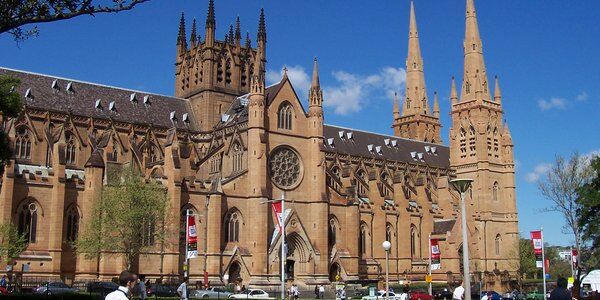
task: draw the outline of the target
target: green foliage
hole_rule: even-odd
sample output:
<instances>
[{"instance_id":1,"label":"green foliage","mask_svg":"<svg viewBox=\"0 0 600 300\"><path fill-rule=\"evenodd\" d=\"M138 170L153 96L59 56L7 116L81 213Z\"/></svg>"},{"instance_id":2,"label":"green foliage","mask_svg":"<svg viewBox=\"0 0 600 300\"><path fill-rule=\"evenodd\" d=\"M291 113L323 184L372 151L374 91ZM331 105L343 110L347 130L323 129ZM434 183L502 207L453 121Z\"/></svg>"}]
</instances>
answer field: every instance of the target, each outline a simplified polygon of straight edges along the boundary
<instances>
[{"instance_id":1,"label":"green foliage","mask_svg":"<svg viewBox=\"0 0 600 300\"><path fill-rule=\"evenodd\" d=\"M520 275L524 278L529 278L534 277L538 273L538 269L536 266L536 260L534 251L532 243L530 239L520 238L519 243L519 266L517 270Z\"/></svg>"},{"instance_id":2,"label":"green foliage","mask_svg":"<svg viewBox=\"0 0 600 300\"><path fill-rule=\"evenodd\" d=\"M127 268L131 267L135 260L142 251L155 248L157 244L164 245L166 230L165 222L169 204L164 186L156 182L147 182L132 168L126 167L122 169L115 169L115 174L110 174L111 181L103 188L101 198L95 201L93 208L94 212L89 224L84 224L82 232L74 245L77 252L82 253L88 258L96 258L100 253L117 254L121 253L126 256Z\"/></svg>"},{"instance_id":3,"label":"green foliage","mask_svg":"<svg viewBox=\"0 0 600 300\"><path fill-rule=\"evenodd\" d=\"M578 212L579 217L578 222L582 229L584 241L591 243L590 253L587 253L589 257L586 264L588 268L596 268L600 267L600 253L597 249L600 244L600 156L594 156L591 161L591 167L593 175L590 181L579 188L577 202L579 207Z\"/></svg>"},{"instance_id":4,"label":"green foliage","mask_svg":"<svg viewBox=\"0 0 600 300\"><path fill-rule=\"evenodd\" d=\"M26 238L24 234L19 234L16 226L11 223L0 224L0 259L6 264L11 263L14 259L18 258L21 253L26 249L28 244Z\"/></svg>"},{"instance_id":5,"label":"green foliage","mask_svg":"<svg viewBox=\"0 0 600 300\"><path fill-rule=\"evenodd\" d=\"M0 75L0 114L2 115L2 119L7 118L14 118L18 116L22 107L21 98L16 91L16 87L18 87L20 83L18 79L3 75ZM3 166L12 154L10 150L8 136L5 130L0 130L0 167Z\"/></svg>"},{"instance_id":6,"label":"green foliage","mask_svg":"<svg viewBox=\"0 0 600 300\"><path fill-rule=\"evenodd\" d=\"M570 260L565 260L561 259L558 253L561 249L557 247L545 247L545 258L550 261L550 268L549 272L552 279L556 279L560 277L568 278L572 276L572 269Z\"/></svg>"},{"instance_id":7,"label":"green foliage","mask_svg":"<svg viewBox=\"0 0 600 300\"><path fill-rule=\"evenodd\" d=\"M82 15L93 15L99 13L111 13L125 10L129 10L139 4L149 1L150 0L118 0L104 1L82 0L4 0L0 2L0 33L8 32L14 36L15 40L20 41L36 35L40 32L37 27L25 30L21 26L28 24L49 22L68 19Z\"/></svg>"}]
</instances>

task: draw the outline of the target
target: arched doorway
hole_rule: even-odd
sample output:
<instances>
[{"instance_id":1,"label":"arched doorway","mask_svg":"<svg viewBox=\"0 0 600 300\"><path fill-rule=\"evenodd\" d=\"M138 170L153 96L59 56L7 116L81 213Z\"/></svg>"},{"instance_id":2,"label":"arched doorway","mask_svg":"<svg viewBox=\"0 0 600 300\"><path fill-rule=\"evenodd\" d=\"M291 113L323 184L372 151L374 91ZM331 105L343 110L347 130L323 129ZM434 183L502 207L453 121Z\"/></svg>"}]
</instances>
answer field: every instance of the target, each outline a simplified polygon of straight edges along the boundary
<instances>
[{"instance_id":1,"label":"arched doorway","mask_svg":"<svg viewBox=\"0 0 600 300\"><path fill-rule=\"evenodd\" d=\"M297 233L292 233L287 236L286 240L287 252L286 262L285 266L286 278L293 279L296 275L301 274L305 274L309 271L308 268L308 263L310 259L310 250L307 245L306 241Z\"/></svg>"},{"instance_id":2,"label":"arched doorway","mask_svg":"<svg viewBox=\"0 0 600 300\"><path fill-rule=\"evenodd\" d=\"M341 269L338 263L333 263L330 268L329 274L329 278L330 282L337 282L341 280Z\"/></svg>"},{"instance_id":3,"label":"arched doorway","mask_svg":"<svg viewBox=\"0 0 600 300\"><path fill-rule=\"evenodd\" d=\"M239 263L240 262L234 261L229 268L228 272L229 278L229 283L233 283L238 284L242 282L241 273L241 267Z\"/></svg>"}]
</instances>

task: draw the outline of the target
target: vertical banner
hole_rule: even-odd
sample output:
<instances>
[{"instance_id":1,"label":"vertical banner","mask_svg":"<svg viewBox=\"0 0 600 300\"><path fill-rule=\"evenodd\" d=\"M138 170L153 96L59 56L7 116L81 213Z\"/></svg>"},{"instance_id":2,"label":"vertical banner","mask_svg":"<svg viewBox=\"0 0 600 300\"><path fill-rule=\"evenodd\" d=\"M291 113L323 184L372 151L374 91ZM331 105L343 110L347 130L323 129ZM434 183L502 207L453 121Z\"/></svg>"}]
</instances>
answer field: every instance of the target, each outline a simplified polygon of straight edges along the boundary
<instances>
[{"instance_id":1,"label":"vertical banner","mask_svg":"<svg viewBox=\"0 0 600 300\"><path fill-rule=\"evenodd\" d=\"M572 260L573 270L577 270L578 266L578 250L576 249L572 249Z\"/></svg>"},{"instance_id":2,"label":"vertical banner","mask_svg":"<svg viewBox=\"0 0 600 300\"><path fill-rule=\"evenodd\" d=\"M542 250L543 246L542 241L542 232L540 231L531 231L531 238L533 246L536 259L536 267L539 268L543 268Z\"/></svg>"},{"instance_id":3,"label":"vertical banner","mask_svg":"<svg viewBox=\"0 0 600 300\"><path fill-rule=\"evenodd\" d=\"M439 247L438 239L430 239L431 257L431 270L437 270L441 269L441 253Z\"/></svg>"},{"instance_id":4,"label":"vertical banner","mask_svg":"<svg viewBox=\"0 0 600 300\"><path fill-rule=\"evenodd\" d=\"M275 216L278 228L279 228L279 232L282 232L283 219L282 205L282 201L276 201L278 202L273 202L271 203L272 209L275 214Z\"/></svg>"},{"instance_id":5,"label":"vertical banner","mask_svg":"<svg viewBox=\"0 0 600 300\"><path fill-rule=\"evenodd\" d=\"M187 254L186 258L188 259L198 257L197 242L197 232L195 222L195 217L192 215L188 215L187 218L187 231L186 235L187 241Z\"/></svg>"}]
</instances>

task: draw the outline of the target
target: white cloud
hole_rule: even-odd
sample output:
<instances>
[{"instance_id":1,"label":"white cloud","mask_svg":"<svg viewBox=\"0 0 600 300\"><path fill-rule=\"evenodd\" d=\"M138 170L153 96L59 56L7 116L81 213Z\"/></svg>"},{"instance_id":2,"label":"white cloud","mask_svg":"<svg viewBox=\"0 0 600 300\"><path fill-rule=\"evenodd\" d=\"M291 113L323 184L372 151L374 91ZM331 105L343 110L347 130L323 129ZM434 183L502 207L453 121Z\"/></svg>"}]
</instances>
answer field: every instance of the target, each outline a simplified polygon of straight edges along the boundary
<instances>
[{"instance_id":1,"label":"white cloud","mask_svg":"<svg viewBox=\"0 0 600 300\"><path fill-rule=\"evenodd\" d=\"M586 101L589 97L590 96L586 93L588 92L583 91L575 97L579 101Z\"/></svg>"},{"instance_id":2,"label":"white cloud","mask_svg":"<svg viewBox=\"0 0 600 300\"><path fill-rule=\"evenodd\" d=\"M543 111L555 108L560 109L564 109L566 108L567 100L564 98L551 98L550 100L546 100L542 99L538 100L538 105Z\"/></svg>"},{"instance_id":3,"label":"white cloud","mask_svg":"<svg viewBox=\"0 0 600 300\"><path fill-rule=\"evenodd\" d=\"M531 183L537 182L540 178L542 176L546 174L551 169L552 165L547 163L544 163L537 165L532 172L528 173L526 176L526 180Z\"/></svg>"},{"instance_id":4,"label":"white cloud","mask_svg":"<svg viewBox=\"0 0 600 300\"><path fill-rule=\"evenodd\" d=\"M334 114L347 115L360 111L364 105L369 101L380 99L392 99L394 92L402 90L406 79L406 73L404 69L391 67L384 67L378 73L367 75L354 74L343 71L336 71L332 73L335 84L323 86L324 96L324 106L333 109ZM306 100L311 81L311 77L302 66L293 66L288 68L288 75L298 95L302 101ZM283 75L283 71L269 70L266 75L267 82L271 84L279 82Z\"/></svg>"}]
</instances>

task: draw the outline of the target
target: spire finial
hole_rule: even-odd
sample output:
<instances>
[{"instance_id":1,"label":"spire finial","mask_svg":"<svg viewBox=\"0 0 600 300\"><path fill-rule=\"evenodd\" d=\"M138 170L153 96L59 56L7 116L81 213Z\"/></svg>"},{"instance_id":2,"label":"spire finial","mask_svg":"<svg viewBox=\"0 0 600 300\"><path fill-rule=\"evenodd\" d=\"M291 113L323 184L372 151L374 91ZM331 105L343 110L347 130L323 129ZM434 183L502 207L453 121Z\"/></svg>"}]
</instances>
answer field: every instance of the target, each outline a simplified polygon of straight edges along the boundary
<instances>
[{"instance_id":1,"label":"spire finial","mask_svg":"<svg viewBox=\"0 0 600 300\"><path fill-rule=\"evenodd\" d=\"M288 78L288 73L287 75L288 70L287 66L284 65L282 71L283 69L283 79Z\"/></svg>"},{"instance_id":2,"label":"spire finial","mask_svg":"<svg viewBox=\"0 0 600 300\"><path fill-rule=\"evenodd\" d=\"M234 44L235 40L234 33L233 25L231 23L230 26L228 36L229 39L226 42L230 44Z\"/></svg>"},{"instance_id":3,"label":"spire finial","mask_svg":"<svg viewBox=\"0 0 600 300\"><path fill-rule=\"evenodd\" d=\"M240 18L238 14L236 21L235 36L235 38L236 42L240 42L242 37L241 36L241 27Z\"/></svg>"},{"instance_id":4,"label":"spire finial","mask_svg":"<svg viewBox=\"0 0 600 300\"><path fill-rule=\"evenodd\" d=\"M320 89L320 84L318 70L318 62L316 56L313 61L313 70L311 88L314 89Z\"/></svg>"},{"instance_id":5,"label":"spire finial","mask_svg":"<svg viewBox=\"0 0 600 300\"><path fill-rule=\"evenodd\" d=\"M393 109L393 116L394 120L396 120L400 118L399 104L399 100L398 93L396 92L394 92Z\"/></svg>"},{"instance_id":6,"label":"spire finial","mask_svg":"<svg viewBox=\"0 0 600 300\"><path fill-rule=\"evenodd\" d=\"M423 113L428 114L429 110L425 80L423 65L423 59L421 53L417 25L415 9L413 1L411 0L409 30L408 53L406 64L406 100L404 103L402 114L403 116Z\"/></svg>"},{"instance_id":7,"label":"spire finial","mask_svg":"<svg viewBox=\"0 0 600 300\"><path fill-rule=\"evenodd\" d=\"M215 15L215 13L214 0L209 0L208 12L207 14L206 27L209 27L214 28L216 24Z\"/></svg>"},{"instance_id":8,"label":"spire finial","mask_svg":"<svg viewBox=\"0 0 600 300\"><path fill-rule=\"evenodd\" d=\"M439 105L438 94L436 90L434 93L434 100L433 115L434 117L439 118L440 114L440 110Z\"/></svg>"},{"instance_id":9,"label":"spire finial","mask_svg":"<svg viewBox=\"0 0 600 300\"><path fill-rule=\"evenodd\" d=\"M501 101L502 96L499 81L499 77L497 76L495 76L495 84L494 97L494 101L498 103L502 102Z\"/></svg>"},{"instance_id":10,"label":"spire finial","mask_svg":"<svg viewBox=\"0 0 600 300\"><path fill-rule=\"evenodd\" d=\"M451 103L454 104L458 103L458 97L456 87L455 78L456 77L452 76L451 91L450 100L451 98Z\"/></svg>"},{"instance_id":11,"label":"spire finial","mask_svg":"<svg viewBox=\"0 0 600 300\"><path fill-rule=\"evenodd\" d=\"M182 11L179 25L179 29L177 41L177 45L186 47L187 48L186 36L185 23L185 17L183 12Z\"/></svg>"},{"instance_id":12,"label":"spire finial","mask_svg":"<svg viewBox=\"0 0 600 300\"><path fill-rule=\"evenodd\" d=\"M261 9L259 21L258 38L257 40L260 42L266 43L267 39L266 38L266 27L264 10L262 7Z\"/></svg>"},{"instance_id":13,"label":"spire finial","mask_svg":"<svg viewBox=\"0 0 600 300\"><path fill-rule=\"evenodd\" d=\"M246 32L246 35L245 48L250 49L251 47L251 41L250 37L249 32Z\"/></svg>"},{"instance_id":14,"label":"spire finial","mask_svg":"<svg viewBox=\"0 0 600 300\"><path fill-rule=\"evenodd\" d=\"M194 17L192 24L191 34L190 39L190 43L192 46L192 47L196 45L197 39L197 31L196 24L196 20Z\"/></svg>"}]
</instances>

